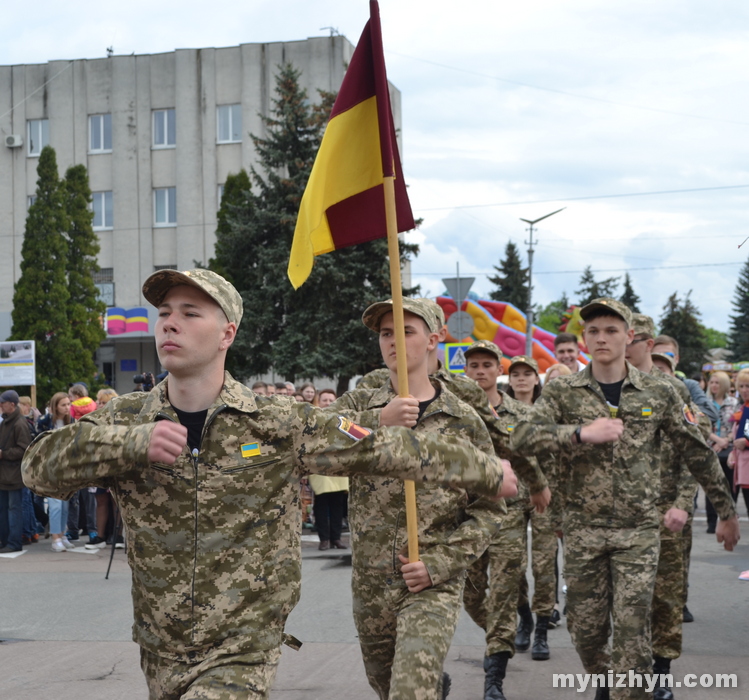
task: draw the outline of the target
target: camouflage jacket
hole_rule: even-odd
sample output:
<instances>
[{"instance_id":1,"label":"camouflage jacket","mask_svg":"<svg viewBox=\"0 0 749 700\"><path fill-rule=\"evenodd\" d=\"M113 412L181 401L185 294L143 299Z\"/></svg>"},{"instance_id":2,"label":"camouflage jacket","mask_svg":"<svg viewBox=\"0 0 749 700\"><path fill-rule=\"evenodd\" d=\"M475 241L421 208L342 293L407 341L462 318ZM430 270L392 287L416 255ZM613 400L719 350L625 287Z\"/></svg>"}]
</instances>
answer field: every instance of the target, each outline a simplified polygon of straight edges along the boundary
<instances>
[{"instance_id":1,"label":"camouflage jacket","mask_svg":"<svg viewBox=\"0 0 749 700\"><path fill-rule=\"evenodd\" d=\"M445 384L449 391L476 411L488 430L497 456L510 461L513 469L532 494L541 493L548 485L547 478L539 467L535 457L512 452L510 448L510 436L509 423L498 419L498 415L493 409L485 393L477 383L464 375L453 373L441 366L432 376ZM389 383L389 370L385 368L372 371L360 380L356 388L379 388ZM371 423L378 426L378 421Z\"/></svg>"},{"instance_id":2,"label":"camouflage jacket","mask_svg":"<svg viewBox=\"0 0 749 700\"><path fill-rule=\"evenodd\" d=\"M498 530L504 507L499 503L476 497L461 488L444 488L440 485L420 484L416 489L420 557L426 566L434 586L459 575L481 556ZM401 578L398 554L407 555L407 538L404 484L397 479L367 475L352 478L349 493L349 518L351 526L353 564L356 569L366 570L367 574ZM487 431L473 409L450 393L442 383L432 380L441 393L428 407L413 430L417 434L461 435L488 454L493 454L492 444ZM357 388L339 398L332 407L366 426L362 416L368 415L373 427L379 423L379 417L370 411L384 407L396 396L389 382L378 389Z\"/></svg>"},{"instance_id":3,"label":"camouflage jacket","mask_svg":"<svg viewBox=\"0 0 749 700\"><path fill-rule=\"evenodd\" d=\"M86 485L110 487L121 509L127 529L135 615L133 639L152 653L193 663L217 654L262 654L280 645L286 618L298 600L301 572L299 478L312 471L341 476L367 472L423 482L429 480L452 486L463 484L485 494L495 494L501 483L501 465L463 440L435 435L419 435L405 428L384 428L370 434L343 418L286 397L261 398L227 375L220 394L208 411L200 450L191 455L186 447L173 466L148 462L147 451L155 420L178 420L167 398L168 379L149 393L132 393L115 399L73 425L40 435L28 450L23 463L25 483L37 493L64 499Z\"/></svg>"},{"instance_id":4,"label":"camouflage jacket","mask_svg":"<svg viewBox=\"0 0 749 700\"><path fill-rule=\"evenodd\" d=\"M620 441L599 445L589 444L573 445L571 441L576 428L601 417L610 418L609 409L598 382L593 378L590 365L577 374L557 378L548 385L524 421L513 431L512 446L541 456L546 450L560 452L559 488L563 493L565 526L637 527L658 525L659 517L656 501L660 493L660 445L664 435L670 439L680 463L684 464L704 487L721 517L725 519L735 514L733 503L715 455L705 442L688 407L669 385L628 365L628 372L622 387L617 416L624 422L624 432Z\"/></svg>"}]
</instances>

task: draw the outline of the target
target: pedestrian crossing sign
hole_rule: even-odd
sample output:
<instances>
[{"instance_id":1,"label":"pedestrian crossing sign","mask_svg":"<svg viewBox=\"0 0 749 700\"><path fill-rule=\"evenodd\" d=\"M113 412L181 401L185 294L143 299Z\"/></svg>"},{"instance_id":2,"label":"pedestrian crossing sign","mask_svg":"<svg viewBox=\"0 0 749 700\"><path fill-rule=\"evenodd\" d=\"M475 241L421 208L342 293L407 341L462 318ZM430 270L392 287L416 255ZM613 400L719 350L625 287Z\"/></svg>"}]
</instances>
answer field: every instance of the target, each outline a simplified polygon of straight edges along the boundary
<instances>
[{"instance_id":1,"label":"pedestrian crossing sign","mask_svg":"<svg viewBox=\"0 0 749 700\"><path fill-rule=\"evenodd\" d=\"M447 343L445 346L445 364L448 370L452 373L464 373L466 362L465 351L470 347L472 343Z\"/></svg>"}]
</instances>

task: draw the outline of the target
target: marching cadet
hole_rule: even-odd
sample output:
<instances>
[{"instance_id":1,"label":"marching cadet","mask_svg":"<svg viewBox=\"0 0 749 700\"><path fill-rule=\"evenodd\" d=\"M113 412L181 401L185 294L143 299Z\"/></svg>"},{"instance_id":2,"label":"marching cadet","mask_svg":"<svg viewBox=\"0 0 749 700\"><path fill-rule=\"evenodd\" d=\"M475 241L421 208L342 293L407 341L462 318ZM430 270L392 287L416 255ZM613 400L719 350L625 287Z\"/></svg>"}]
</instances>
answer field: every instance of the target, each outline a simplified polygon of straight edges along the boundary
<instances>
[{"instance_id":1,"label":"marching cadet","mask_svg":"<svg viewBox=\"0 0 749 700\"><path fill-rule=\"evenodd\" d=\"M482 555L499 526L499 503L477 498L463 489L424 485L416 490L420 556L418 563L406 559L407 545L404 484L391 478L362 476L351 478L349 500L353 561L352 585L355 621L368 681L381 700L407 699L430 700L447 697L448 686L441 670L460 614L466 569ZM441 326L432 301L405 298L404 308L408 381L411 398L403 403L413 410L414 433L465 437L487 453L494 453L488 431L472 408L455 397L444 384L428 376L429 353L437 346ZM392 304L390 300L372 305L363 314L364 325L378 333L381 352L390 374L390 382L378 388L358 388L340 397L332 407L374 428L387 405L399 401L395 389L398 379Z\"/></svg>"},{"instance_id":2,"label":"marching cadet","mask_svg":"<svg viewBox=\"0 0 749 700\"><path fill-rule=\"evenodd\" d=\"M198 269L184 272L161 270L148 277L142 289L146 299L159 309L155 331L158 359L170 375L150 393L132 393L115 399L73 425L43 434L30 448L23 461L24 482L37 493L64 499L85 485L110 488L120 508L128 536L134 610L133 637L138 644L151 700L260 700L268 697L277 666L286 618L298 600L301 572L299 478L312 471L335 475L366 473L467 488L491 496L498 495L503 474L498 459L460 439L395 427L369 432L344 418L285 397L264 398L247 389L224 371L225 358L242 316L242 299L234 287L214 272Z\"/></svg>"},{"instance_id":3,"label":"marching cadet","mask_svg":"<svg viewBox=\"0 0 749 700\"><path fill-rule=\"evenodd\" d=\"M656 502L660 516L660 549L652 605L652 645L654 661L653 673L669 675L671 661L681 656L684 592L684 547L682 533L685 524L694 507L694 496L697 486L695 479L675 457L675 452L668 440L664 440L662 446L662 462L660 495ZM689 405L694 415L701 415L692 402L690 394L684 383L654 366L651 352L655 335L655 326L651 317L638 313L633 315L634 340L626 349L626 359L640 371L661 378L675 388L683 402ZM654 694L655 700L673 700L673 694L669 687L659 685ZM707 434L711 430L707 422Z\"/></svg>"},{"instance_id":4,"label":"marching cadet","mask_svg":"<svg viewBox=\"0 0 749 700\"><path fill-rule=\"evenodd\" d=\"M520 481L516 497L506 499L507 514L502 517L501 527L484 554L469 570L464 599L464 604L469 614L486 632L484 700L505 700L503 685L508 663L516 651L526 651L530 646L529 635L521 646L517 644L515 626L518 601L526 574L527 530L532 513L537 512L531 503L527 488ZM497 380L502 373L501 352L493 342L481 340L474 343L465 351L467 376L478 383L497 415L497 421L508 437L528 409L524 404L498 391ZM533 646L532 659L543 660L550 658L546 634L554 603L554 545L545 570L540 567L541 559L534 550L534 577L537 583L534 598L538 621ZM535 372L534 361L524 356L512 358L510 368L526 366ZM525 604L529 617L531 613L526 596ZM533 628L533 619L531 615L528 636ZM533 467L539 468L533 459ZM536 535L534 530L534 549Z\"/></svg>"},{"instance_id":5,"label":"marching cadet","mask_svg":"<svg viewBox=\"0 0 749 700\"><path fill-rule=\"evenodd\" d=\"M658 559L660 518L656 504L660 491L659 435L667 435L679 459L708 490L722 518L715 535L731 551L739 538L738 521L728 489L715 478L720 472L716 458L699 432L693 414L671 386L630 366L624 354L634 335L630 310L618 300L603 298L592 301L580 311L585 324L584 338L593 360L582 372L552 381L527 416L513 431L512 446L538 455L549 449L560 451L559 487L564 499L565 574L567 581L568 622L573 641L587 673L607 675L610 669L616 674L614 688L598 686L596 698L647 698L646 688L617 683L631 671L640 674L650 673L652 663L650 632L651 603ZM613 617L613 649L608 645Z\"/></svg>"}]
</instances>

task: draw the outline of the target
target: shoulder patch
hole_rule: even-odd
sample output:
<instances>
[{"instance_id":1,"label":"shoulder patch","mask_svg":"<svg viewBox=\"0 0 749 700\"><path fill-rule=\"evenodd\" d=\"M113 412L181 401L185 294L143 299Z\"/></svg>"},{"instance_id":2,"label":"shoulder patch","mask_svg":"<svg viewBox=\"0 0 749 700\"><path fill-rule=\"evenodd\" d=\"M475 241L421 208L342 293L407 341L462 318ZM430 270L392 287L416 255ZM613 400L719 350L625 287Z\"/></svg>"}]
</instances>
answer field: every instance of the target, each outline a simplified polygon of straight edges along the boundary
<instances>
[{"instance_id":1,"label":"shoulder patch","mask_svg":"<svg viewBox=\"0 0 749 700\"><path fill-rule=\"evenodd\" d=\"M648 417L652 416L652 407L642 407L641 411L641 415L644 417Z\"/></svg>"},{"instance_id":2,"label":"shoulder patch","mask_svg":"<svg viewBox=\"0 0 749 700\"><path fill-rule=\"evenodd\" d=\"M350 420L339 415L339 420L338 429L347 436L357 441L369 435L372 431L356 424Z\"/></svg>"},{"instance_id":3,"label":"shoulder patch","mask_svg":"<svg viewBox=\"0 0 749 700\"><path fill-rule=\"evenodd\" d=\"M255 442L256 443L247 443L240 446L242 457L247 459L248 458L262 454L259 443Z\"/></svg>"},{"instance_id":4,"label":"shoulder patch","mask_svg":"<svg viewBox=\"0 0 749 700\"><path fill-rule=\"evenodd\" d=\"M698 421L694 414L688 405L684 403L682 410L683 415L685 422L691 425L698 425Z\"/></svg>"}]
</instances>

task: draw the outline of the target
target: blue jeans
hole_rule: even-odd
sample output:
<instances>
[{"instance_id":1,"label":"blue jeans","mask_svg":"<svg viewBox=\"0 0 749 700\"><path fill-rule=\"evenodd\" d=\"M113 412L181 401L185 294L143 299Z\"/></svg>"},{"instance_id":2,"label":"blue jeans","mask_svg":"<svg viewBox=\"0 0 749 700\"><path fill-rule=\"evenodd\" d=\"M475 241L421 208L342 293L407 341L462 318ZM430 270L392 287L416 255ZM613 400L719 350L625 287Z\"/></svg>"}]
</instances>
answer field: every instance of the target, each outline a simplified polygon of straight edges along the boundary
<instances>
[{"instance_id":1,"label":"blue jeans","mask_svg":"<svg viewBox=\"0 0 749 700\"><path fill-rule=\"evenodd\" d=\"M68 501L65 501L49 497L48 500L49 522L49 530L51 534L65 534L67 526L68 512L69 506Z\"/></svg>"},{"instance_id":2,"label":"blue jeans","mask_svg":"<svg viewBox=\"0 0 749 700\"><path fill-rule=\"evenodd\" d=\"M31 537L38 532L39 524L35 516L31 490L25 487L22 490L23 531L23 535L27 537Z\"/></svg>"},{"instance_id":3,"label":"blue jeans","mask_svg":"<svg viewBox=\"0 0 749 700\"><path fill-rule=\"evenodd\" d=\"M22 550L22 532L23 528L22 505L22 489L8 491L0 490L0 544L15 550Z\"/></svg>"}]
</instances>

